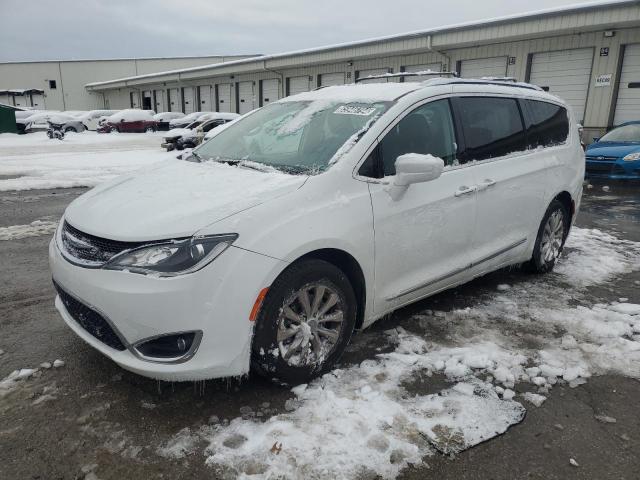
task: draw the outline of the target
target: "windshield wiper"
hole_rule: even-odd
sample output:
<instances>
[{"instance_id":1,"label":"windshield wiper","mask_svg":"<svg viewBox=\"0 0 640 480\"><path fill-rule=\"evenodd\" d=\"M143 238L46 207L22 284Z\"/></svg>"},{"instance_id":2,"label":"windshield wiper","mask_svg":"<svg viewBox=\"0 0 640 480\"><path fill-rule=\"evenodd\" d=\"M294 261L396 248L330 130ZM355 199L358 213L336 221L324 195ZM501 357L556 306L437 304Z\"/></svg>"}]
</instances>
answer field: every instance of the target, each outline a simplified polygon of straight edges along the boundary
<instances>
[{"instance_id":1,"label":"windshield wiper","mask_svg":"<svg viewBox=\"0 0 640 480\"><path fill-rule=\"evenodd\" d=\"M192 151L188 157L184 160L196 163L202 163L203 161L202 157L194 151Z\"/></svg>"}]
</instances>

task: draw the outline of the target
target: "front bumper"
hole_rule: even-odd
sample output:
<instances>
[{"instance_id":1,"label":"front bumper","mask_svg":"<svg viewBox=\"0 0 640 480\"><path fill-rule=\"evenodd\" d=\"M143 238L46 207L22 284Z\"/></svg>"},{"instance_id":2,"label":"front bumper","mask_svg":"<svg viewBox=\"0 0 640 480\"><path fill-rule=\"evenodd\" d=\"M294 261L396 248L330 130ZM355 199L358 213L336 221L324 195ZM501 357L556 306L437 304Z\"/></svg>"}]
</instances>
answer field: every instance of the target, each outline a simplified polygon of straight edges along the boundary
<instances>
[{"instance_id":1,"label":"front bumper","mask_svg":"<svg viewBox=\"0 0 640 480\"><path fill-rule=\"evenodd\" d=\"M249 372L250 342L253 326L249 319L253 304L261 289L269 285L285 264L281 261L232 246L209 265L196 273L170 278L161 278L119 271L85 268L74 265L63 258L54 238L49 247L50 264L53 279L64 291L103 316L117 333L125 347L124 351L112 348L91 334L74 319L58 295L55 305L69 327L86 342L124 368L147 377L171 381L196 380L241 375ZM159 335L188 331L202 331L202 337L196 352L186 361L178 363L160 363L141 358L132 346L139 341Z\"/></svg>"},{"instance_id":2,"label":"front bumper","mask_svg":"<svg viewBox=\"0 0 640 480\"><path fill-rule=\"evenodd\" d=\"M585 177L590 178L630 179L640 179L640 161L632 161L628 162L621 159L615 160L592 160L586 159Z\"/></svg>"}]
</instances>

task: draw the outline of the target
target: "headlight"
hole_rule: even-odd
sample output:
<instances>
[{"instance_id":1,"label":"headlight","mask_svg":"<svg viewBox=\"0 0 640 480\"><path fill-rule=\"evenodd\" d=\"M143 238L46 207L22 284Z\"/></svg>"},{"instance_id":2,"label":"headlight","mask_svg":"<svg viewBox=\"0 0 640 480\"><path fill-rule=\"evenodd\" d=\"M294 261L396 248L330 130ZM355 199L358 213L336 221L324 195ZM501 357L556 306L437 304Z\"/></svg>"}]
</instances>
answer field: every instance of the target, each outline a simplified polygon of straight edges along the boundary
<instances>
[{"instance_id":1,"label":"headlight","mask_svg":"<svg viewBox=\"0 0 640 480\"><path fill-rule=\"evenodd\" d=\"M635 152L637 153L632 153L627 155L624 157L623 158L624 161L635 161L640 160L640 152Z\"/></svg>"},{"instance_id":2,"label":"headlight","mask_svg":"<svg viewBox=\"0 0 640 480\"><path fill-rule=\"evenodd\" d=\"M117 255L104 265L104 269L121 270L126 270L137 273L154 273L163 276L173 276L191 273L201 269L221 254L238 238L238 234L224 234L220 235L198 236L183 240L175 240L158 243L123 252Z\"/></svg>"}]
</instances>

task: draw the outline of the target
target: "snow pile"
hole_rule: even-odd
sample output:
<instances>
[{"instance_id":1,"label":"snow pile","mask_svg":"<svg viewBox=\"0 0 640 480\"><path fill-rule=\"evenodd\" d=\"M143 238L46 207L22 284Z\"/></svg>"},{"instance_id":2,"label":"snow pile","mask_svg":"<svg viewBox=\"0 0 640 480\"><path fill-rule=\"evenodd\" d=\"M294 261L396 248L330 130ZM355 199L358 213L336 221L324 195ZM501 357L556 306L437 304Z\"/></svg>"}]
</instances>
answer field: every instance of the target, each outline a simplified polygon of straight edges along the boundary
<instances>
[{"instance_id":1,"label":"snow pile","mask_svg":"<svg viewBox=\"0 0 640 480\"><path fill-rule=\"evenodd\" d=\"M34 377L38 377L42 374L42 370L39 368L23 368L18 370L15 370L8 375L4 379L0 380L0 399L4 397L13 391L21 385L28 379ZM56 368L64 366L64 362L61 360L55 360L52 365ZM40 367L46 370L46 369L51 368L51 364L48 362L43 362Z\"/></svg>"},{"instance_id":2,"label":"snow pile","mask_svg":"<svg viewBox=\"0 0 640 480\"><path fill-rule=\"evenodd\" d=\"M37 220L27 225L17 225L6 227L0 227L0 241L15 240L29 237L33 237L53 234L57 228L58 222L56 221L42 220Z\"/></svg>"},{"instance_id":3,"label":"snow pile","mask_svg":"<svg viewBox=\"0 0 640 480\"><path fill-rule=\"evenodd\" d=\"M427 343L423 339L401 332L397 352L364 362L358 366L342 370L337 369L308 385L294 388L296 408L291 412L272 417L266 422L237 418L228 425L215 426L210 433L207 464L223 466L237 475L259 473L265 478L354 478L367 472L393 479L408 463L419 464L424 456L434 453L434 448L445 453L455 453L502 433L523 418L525 410L519 403L500 399L491 385L473 377L438 394L412 395L401 384L412 379L412 374L425 369Z\"/></svg>"}]
</instances>

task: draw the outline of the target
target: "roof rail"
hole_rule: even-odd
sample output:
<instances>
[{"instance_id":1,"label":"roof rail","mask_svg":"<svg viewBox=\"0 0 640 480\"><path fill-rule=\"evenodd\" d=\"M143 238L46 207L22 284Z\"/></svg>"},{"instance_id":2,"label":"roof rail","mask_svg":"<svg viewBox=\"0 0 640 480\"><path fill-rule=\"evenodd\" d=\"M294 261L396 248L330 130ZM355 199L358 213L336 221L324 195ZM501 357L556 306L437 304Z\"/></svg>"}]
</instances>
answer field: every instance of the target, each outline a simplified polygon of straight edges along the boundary
<instances>
[{"instance_id":1,"label":"roof rail","mask_svg":"<svg viewBox=\"0 0 640 480\"><path fill-rule=\"evenodd\" d=\"M357 78L354 83L357 83L365 80L378 79L401 78L407 77L426 76L435 76L442 77L446 76L456 78L460 77L458 73L453 71L445 71L439 72L428 70L427 71L411 72L388 73Z\"/></svg>"},{"instance_id":2,"label":"roof rail","mask_svg":"<svg viewBox=\"0 0 640 480\"><path fill-rule=\"evenodd\" d=\"M538 91L545 91L538 86L528 83L520 82L513 78L509 77L486 77L488 78L476 79L464 79L460 78L448 79L431 79L422 83L426 85L451 84L483 85L493 85L507 87L520 88Z\"/></svg>"}]
</instances>

